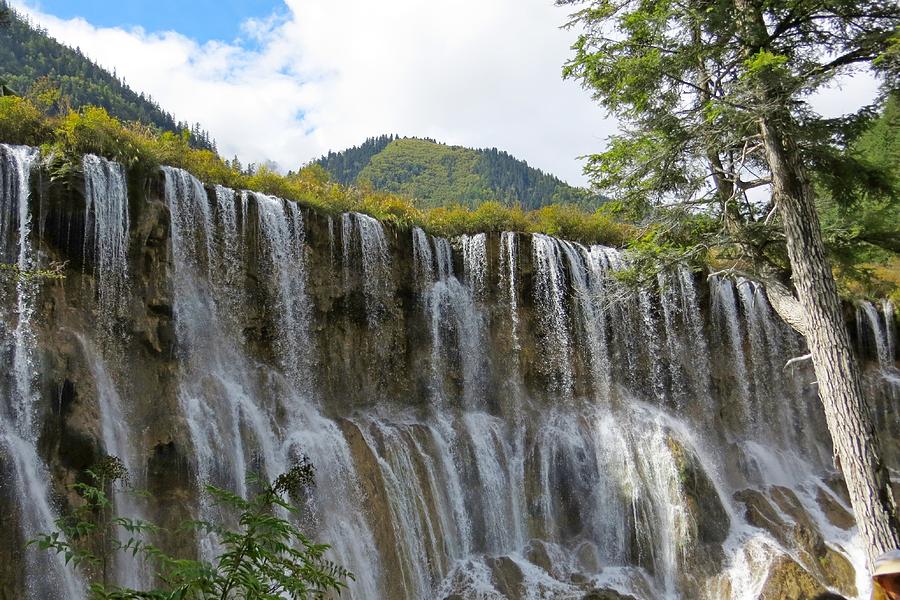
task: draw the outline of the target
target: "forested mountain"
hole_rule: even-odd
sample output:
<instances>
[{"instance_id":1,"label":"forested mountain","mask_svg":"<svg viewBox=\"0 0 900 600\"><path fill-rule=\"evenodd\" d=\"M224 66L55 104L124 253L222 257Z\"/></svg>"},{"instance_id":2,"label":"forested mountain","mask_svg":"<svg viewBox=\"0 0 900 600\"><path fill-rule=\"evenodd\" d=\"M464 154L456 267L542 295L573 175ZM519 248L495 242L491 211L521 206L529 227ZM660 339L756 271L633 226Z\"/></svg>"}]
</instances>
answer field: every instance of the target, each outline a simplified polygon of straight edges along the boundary
<instances>
[{"instance_id":1,"label":"forested mountain","mask_svg":"<svg viewBox=\"0 0 900 600\"><path fill-rule=\"evenodd\" d=\"M108 72L88 58L77 48L73 49L51 38L46 30L33 23L24 15L18 13L0 0L0 85L6 93L36 96L50 89L58 90L60 98L47 108L59 111L91 105L102 107L115 117L124 121L137 121L160 130L178 132L188 129L192 147L215 149L215 143L200 125L177 121L171 114L165 111L151 98L130 88L117 76Z\"/></svg>"},{"instance_id":2,"label":"forested mountain","mask_svg":"<svg viewBox=\"0 0 900 600\"><path fill-rule=\"evenodd\" d=\"M384 135L377 137L371 137L361 144L339 152L330 152L316 162L325 168L333 180L344 185L348 185L355 182L357 177L375 155L379 153L397 137L393 135Z\"/></svg>"},{"instance_id":3,"label":"forested mountain","mask_svg":"<svg viewBox=\"0 0 900 600\"><path fill-rule=\"evenodd\" d=\"M447 145L428 138L403 138L391 135L366 139L364 143L341 152L331 152L317 161L330 173L333 179L343 184L358 183L371 185L374 189L406 195L416 199L421 206L430 207L457 203L472 206L491 199L507 205L519 204L527 210L553 203L571 203L593 208L604 200L586 190L570 186L556 177L531 167L525 162L495 148L477 149Z\"/></svg>"}]
</instances>

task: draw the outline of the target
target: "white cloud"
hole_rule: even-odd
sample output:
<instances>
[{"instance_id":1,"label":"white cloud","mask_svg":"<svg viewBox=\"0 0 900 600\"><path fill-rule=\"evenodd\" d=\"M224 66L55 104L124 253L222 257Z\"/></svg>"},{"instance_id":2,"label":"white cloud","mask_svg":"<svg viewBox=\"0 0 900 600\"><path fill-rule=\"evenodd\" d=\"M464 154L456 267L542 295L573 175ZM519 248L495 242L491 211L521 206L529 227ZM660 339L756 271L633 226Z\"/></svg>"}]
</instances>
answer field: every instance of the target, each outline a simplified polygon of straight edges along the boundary
<instances>
[{"instance_id":1,"label":"white cloud","mask_svg":"<svg viewBox=\"0 0 900 600\"><path fill-rule=\"evenodd\" d=\"M243 163L270 160L291 169L330 150L340 150L382 133L431 137L447 143L478 147L497 147L574 183L585 184L577 156L600 150L616 126L575 82L561 80L561 66L569 56L574 33L558 28L566 19L566 9L555 7L551 0L286 0L288 12L249 20L241 26L246 46L217 42L201 44L178 33L96 27L81 19L63 20L31 8L26 11L60 41L78 47L104 67L116 70L135 90L147 92L179 119L201 123L216 139L223 156L239 155ZM875 91L870 76L846 78L840 89L825 90L813 98L814 105L828 115L848 110L869 100Z\"/></svg>"},{"instance_id":2,"label":"white cloud","mask_svg":"<svg viewBox=\"0 0 900 600\"><path fill-rule=\"evenodd\" d=\"M558 29L568 16L550 0L396 0L388 3L365 0L288 0L289 13L283 18L257 18L242 24L243 35L253 42L245 47L217 42L200 44L178 33L96 27L82 19L63 20L30 8L26 10L58 40L81 49L92 59L123 76L132 88L148 93L179 119L201 122L217 140L222 155L239 155L244 162L270 159L289 169L327 152L363 142L366 137L386 133L432 137L453 144L499 148L574 183L585 183L577 156L598 150L615 127L575 82L561 80L560 72L575 34Z\"/></svg>"}]
</instances>

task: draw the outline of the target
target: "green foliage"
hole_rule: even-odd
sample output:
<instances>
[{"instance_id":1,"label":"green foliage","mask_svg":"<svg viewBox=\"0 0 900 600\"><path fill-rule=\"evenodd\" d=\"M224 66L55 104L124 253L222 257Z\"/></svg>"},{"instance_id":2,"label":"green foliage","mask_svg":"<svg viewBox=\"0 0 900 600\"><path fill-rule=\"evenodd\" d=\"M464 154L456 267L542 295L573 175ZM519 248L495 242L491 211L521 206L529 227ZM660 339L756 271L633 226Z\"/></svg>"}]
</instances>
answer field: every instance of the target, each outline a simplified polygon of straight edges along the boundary
<instances>
[{"instance_id":1,"label":"green foliage","mask_svg":"<svg viewBox=\"0 0 900 600\"><path fill-rule=\"evenodd\" d=\"M13 9L6 8L0 16L0 80L9 87L22 92L37 87L40 93L28 94L40 108L49 99L48 112L55 115L64 115L72 108L77 109L89 106L101 107L116 118L128 122L139 122L160 131L180 132L188 129L191 146L203 149L215 149L215 143L198 124L190 126L186 123L178 122L151 99L133 91L117 76L108 72L84 56L79 48L73 49L58 42ZM47 97L49 88L55 89L56 98Z\"/></svg>"},{"instance_id":2,"label":"green foliage","mask_svg":"<svg viewBox=\"0 0 900 600\"><path fill-rule=\"evenodd\" d=\"M350 185L356 183L359 173L369 164L370 160L395 139L395 135L384 135L377 137L369 138L363 143L340 152L331 151L316 162L325 169L335 181L344 185Z\"/></svg>"},{"instance_id":3,"label":"green foliage","mask_svg":"<svg viewBox=\"0 0 900 600\"><path fill-rule=\"evenodd\" d=\"M587 218L576 207L569 205L548 205L534 212L532 230L567 239L584 241L601 240L607 245L620 246L631 236L630 228L614 221L609 212L601 208Z\"/></svg>"},{"instance_id":4,"label":"green foliage","mask_svg":"<svg viewBox=\"0 0 900 600\"><path fill-rule=\"evenodd\" d=\"M0 96L0 139L13 144L30 145L37 145L46 140L50 133L49 129L41 113L30 101L14 96Z\"/></svg>"},{"instance_id":5,"label":"green foliage","mask_svg":"<svg viewBox=\"0 0 900 600\"><path fill-rule=\"evenodd\" d=\"M79 158L84 154L91 153L108 157L131 169L140 165L146 168L153 164L155 158L147 139L137 132L129 128L110 116L104 109L96 107L88 107L79 112L71 112L60 121L55 132L57 148L69 156Z\"/></svg>"},{"instance_id":6,"label":"green foliage","mask_svg":"<svg viewBox=\"0 0 900 600\"><path fill-rule=\"evenodd\" d=\"M529 210L552 203L584 205L587 209L595 206L603 200L582 189L571 187L557 178L537 170L497 149L473 149L442 144L429 139L380 136L340 153L330 153L316 162L330 172L336 181L346 184L358 183L379 190L414 198L418 207L423 208L461 204L473 208L486 201L496 201L509 206L520 205Z\"/></svg>"},{"instance_id":7,"label":"green foliage","mask_svg":"<svg viewBox=\"0 0 900 600\"><path fill-rule=\"evenodd\" d=\"M644 234L631 237L631 249L663 265L682 255L685 260L726 261L763 277L786 278L789 271L779 210L766 192L772 178L761 138L760 121L767 120L797 151L791 158L814 175L831 258L842 254L858 267L872 256L857 243L865 239L885 250L896 242L895 188L890 171L896 172L897 157L882 149L886 159L881 164L860 148L874 142L855 141L873 115L870 106L847 118L829 119L818 116L807 103L809 96L861 65L873 65L888 87L897 81L896 33L900 24L900 5L886 0L828 0L811 4L802 0L752 0L684 3L670 0L557 0L557 4L575 7L569 25L581 30L563 76L577 80L623 125L621 133L611 137L605 151L590 156L586 171L598 188L620 200L619 213L639 226ZM892 130L896 138L896 125L879 120L881 131Z\"/></svg>"},{"instance_id":8,"label":"green foliage","mask_svg":"<svg viewBox=\"0 0 900 600\"><path fill-rule=\"evenodd\" d=\"M238 162L224 160L212 150L192 148L189 133L158 132L140 123L123 123L98 107L88 107L59 116L42 114L28 98L0 97L0 141L41 145L50 160L51 177L65 181L80 172L82 154L92 153L120 162L139 176L148 175L156 166L164 164L185 169L206 183L259 192L284 198L333 214L349 211L362 212L401 228L419 226L434 234L449 236L465 233L506 230L555 233L588 243L625 244L633 229L614 220L611 211L602 208L592 214L575 205L553 204L536 211L525 212L519 205L506 205L496 201L484 201L473 207L453 203L447 207L423 208L403 194L374 190L369 186L344 186L332 181L322 166L314 163L283 176L265 166L244 172Z\"/></svg>"},{"instance_id":9,"label":"green foliage","mask_svg":"<svg viewBox=\"0 0 900 600\"><path fill-rule=\"evenodd\" d=\"M838 272L845 292L860 295L889 295L897 292L896 266L890 267L900 260L900 180L895 168L900 162L900 93L894 93L889 98L882 113L842 150L838 165L849 165L857 172L846 176L839 167L819 171L815 180L819 213L830 257Z\"/></svg>"},{"instance_id":10,"label":"green foliage","mask_svg":"<svg viewBox=\"0 0 900 600\"><path fill-rule=\"evenodd\" d=\"M29 270L21 268L18 264L12 263L0 263L0 275L8 275L12 278L19 281L36 280L61 280L65 278L64 269L65 263L52 262L51 265L44 269Z\"/></svg>"},{"instance_id":11,"label":"green foliage","mask_svg":"<svg viewBox=\"0 0 900 600\"><path fill-rule=\"evenodd\" d=\"M197 521L189 523L178 531L182 535L209 535L220 552L212 562L172 557L148 541L148 537L160 535L161 530L151 523L113 516L108 491L114 483L127 481L127 473L118 458L107 457L94 469L87 471L88 481L73 485L83 502L69 515L57 521L58 531L44 534L32 542L42 549L62 554L66 562L93 575L89 593L92 600L266 600L323 598L332 593L339 594L353 574L323 557L329 546L312 542L289 520L298 510L288 499L314 485L314 468L305 458L271 484L251 476L251 482L259 491L247 499L213 486L207 486L206 491L227 520L233 517L234 527L219 522ZM116 552L130 555L135 560L143 560L155 567L159 588L148 590L122 588L109 583L110 558ZM122 529L130 537L123 543L114 534L114 529Z\"/></svg>"}]
</instances>

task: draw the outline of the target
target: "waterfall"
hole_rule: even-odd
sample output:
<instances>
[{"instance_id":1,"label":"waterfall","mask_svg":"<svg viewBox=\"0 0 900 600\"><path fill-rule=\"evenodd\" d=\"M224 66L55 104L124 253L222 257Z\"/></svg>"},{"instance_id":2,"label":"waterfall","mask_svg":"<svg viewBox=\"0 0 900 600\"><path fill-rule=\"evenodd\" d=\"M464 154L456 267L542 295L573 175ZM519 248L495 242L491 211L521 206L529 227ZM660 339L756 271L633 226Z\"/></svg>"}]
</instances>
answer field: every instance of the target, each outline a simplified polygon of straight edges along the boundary
<instances>
[{"instance_id":1,"label":"waterfall","mask_svg":"<svg viewBox=\"0 0 900 600\"><path fill-rule=\"evenodd\" d=\"M87 361L95 383L100 416L101 432L104 450L107 455L118 457L128 474L127 481L120 481L112 486L112 501L116 516L145 521L150 521L143 499L134 490L143 489L144 481L142 465L136 451L134 430L131 426L124 404L98 348L94 347L82 334L75 334ZM135 559L128 551L121 550L115 556L115 585L142 590L152 582L144 562ZM126 545L133 534L118 526L116 532L119 544Z\"/></svg>"},{"instance_id":2,"label":"waterfall","mask_svg":"<svg viewBox=\"0 0 900 600\"><path fill-rule=\"evenodd\" d=\"M316 486L301 498L298 524L311 539L332 545L326 556L355 573L345 596L356 599L581 598L594 589L612 588L641 600L682 598L746 600L757 596L779 560L794 560L819 580L827 576L817 555L806 562L803 535L837 559L860 565L862 554L848 508L834 486L827 430L806 366L784 371L784 362L802 352L802 340L777 320L760 285L701 275L676 266L636 290L616 276L628 259L616 249L512 232L444 238L388 226L357 212L326 218L269 194L206 186L182 169L162 168L162 186L150 184L147 210L128 201L122 168L97 157L85 157L85 272L38 300L38 288L30 280L3 282L0 348L11 372L1 380L2 474L23 501L16 505L24 538L53 529L55 487L77 474L49 448L46 465L38 456L39 436L69 418L95 449L119 456L139 482L159 480L144 446L162 427L190 465L167 480L193 517L217 521L224 517L200 490L207 482L249 496L248 471L273 479L305 454L316 467ZM30 228L29 173L36 152L2 145L0 152L0 246L4 261L31 268L66 252ZM54 559L28 551L28 598L84 598L83 585ZM887 373L896 353L892 307L860 304L857 317L864 344ZM116 339L121 354L106 353L102 314L108 310L113 331L128 319L174 333L174 352L148 344L140 327ZM763 527L744 503L756 493L796 536ZM78 401L51 420L54 385L63 380L96 403ZM157 515L162 504L115 493L116 511L132 516ZM165 424L141 422L159 392L173 414ZM117 581L140 586L144 575L118 560ZM213 537L199 536L197 552L206 559L217 555ZM90 278L97 287L88 294L71 293ZM148 373L161 383L157 391L143 384ZM74 336L43 341L64 328Z\"/></svg>"},{"instance_id":3,"label":"waterfall","mask_svg":"<svg viewBox=\"0 0 900 600\"><path fill-rule=\"evenodd\" d=\"M247 495L246 475L253 469L270 479L287 470L291 460L302 454L310 456L321 476L312 507L317 528L323 537L332 541L335 558L355 569L360 597L378 597L379 561L365 549L372 547L371 533L360 511L361 497L356 483L350 451L336 424L323 418L311 403L306 375L308 305L305 287L304 227L298 205L277 198L241 192L242 231L235 227L231 208L222 206L238 196L222 189L217 189L218 220L212 210L205 188L187 172L165 168L166 197L171 212L177 333L184 364L179 394L191 434L198 467L198 479ZM257 215L259 268L263 276L266 314L275 320L273 344L281 373L262 368L250 360L238 332L223 315L227 307L236 307L245 314L250 306L240 277L222 277L222 273L239 273L245 258L248 218L254 207ZM201 554L210 559L216 550L209 539L202 539ZM203 518L216 519L216 512L201 499L200 511Z\"/></svg>"},{"instance_id":4,"label":"waterfall","mask_svg":"<svg viewBox=\"0 0 900 600\"><path fill-rule=\"evenodd\" d=\"M269 310L278 320L276 347L282 370L297 382L304 380L308 369L306 353L308 345L307 326L309 315L305 286L305 266L303 221L298 204L256 193L257 210L260 221L261 241L265 247L268 269L268 280L273 287L274 304Z\"/></svg>"},{"instance_id":5,"label":"waterfall","mask_svg":"<svg viewBox=\"0 0 900 600\"><path fill-rule=\"evenodd\" d=\"M437 269L436 277L440 280L445 280L454 275L452 255L452 249L449 241L443 238L433 238L435 249L435 257Z\"/></svg>"},{"instance_id":6,"label":"waterfall","mask_svg":"<svg viewBox=\"0 0 900 600\"><path fill-rule=\"evenodd\" d=\"M714 276L710 281L710 292L712 299L712 310L715 317L720 335L724 337L729 355L730 361L734 369L734 382L738 400L751 426L755 426L756 414L750 404L750 393L748 375L745 359L743 341L738 315L733 283L728 279Z\"/></svg>"},{"instance_id":7,"label":"waterfall","mask_svg":"<svg viewBox=\"0 0 900 600\"><path fill-rule=\"evenodd\" d=\"M14 496L18 507L21 536L25 542L55 530L56 513L50 499L50 478L46 466L38 454L39 418L47 408L39 406L39 398L34 384L39 372L35 334L33 327L37 289L36 283L24 276L3 283L0 289L3 311L0 317L0 345L4 364L11 366L10 376L3 378L0 426L0 464L4 484ZM24 271L38 268L39 264L33 247L31 205L31 172L39 152L31 148L0 144L0 261L11 264ZM84 586L72 569L65 565L62 555L51 556L32 545L23 551L25 573L41 575L29 577L26 583L26 598L38 600L50 597L63 598L78 598L84 596ZM12 531L6 543L15 544Z\"/></svg>"},{"instance_id":8,"label":"waterfall","mask_svg":"<svg viewBox=\"0 0 900 600\"><path fill-rule=\"evenodd\" d=\"M509 316L511 327L511 336L514 350L519 352L520 348L519 340L518 293L516 278L518 245L516 239L516 234L512 232L502 232L500 240L500 276L503 289L509 309Z\"/></svg>"},{"instance_id":9,"label":"waterfall","mask_svg":"<svg viewBox=\"0 0 900 600\"><path fill-rule=\"evenodd\" d=\"M362 274L362 284L365 300L367 317L372 327L387 316L388 305L393 286L390 270L390 259L383 227L380 222L370 216L359 213L343 213L342 218L342 236L344 272L346 281L350 266L355 262L354 252L358 251Z\"/></svg>"},{"instance_id":10,"label":"waterfall","mask_svg":"<svg viewBox=\"0 0 900 600\"><path fill-rule=\"evenodd\" d=\"M569 331L568 314L565 299L565 276L557 240L545 235L535 234L532 239L533 251L537 273L535 285L536 300L541 310L541 323L546 339L547 360L554 387L564 395L572 394L573 376L570 360L570 349L571 343Z\"/></svg>"},{"instance_id":11,"label":"waterfall","mask_svg":"<svg viewBox=\"0 0 900 600\"><path fill-rule=\"evenodd\" d=\"M678 283L680 291L681 310L685 320L685 334L686 338L683 342L683 353L693 346L695 350L692 354L690 362L691 367L689 376L694 397L699 399L702 404L702 412L708 417L712 410L712 395L710 387L710 366L708 345L702 315L696 293L693 275L686 267L680 267L678 271Z\"/></svg>"},{"instance_id":12,"label":"waterfall","mask_svg":"<svg viewBox=\"0 0 900 600\"><path fill-rule=\"evenodd\" d=\"M94 280L96 284L101 329L109 336L115 320L123 315L127 307L126 298L128 279L127 261L128 255L129 220L126 171L121 165L94 155L85 155L82 162L85 186L85 239L84 257L92 257Z\"/></svg>"},{"instance_id":13,"label":"waterfall","mask_svg":"<svg viewBox=\"0 0 900 600\"><path fill-rule=\"evenodd\" d=\"M434 257L437 269L428 276L436 273L437 279L430 279L423 292L424 308L430 325L431 347L432 392L440 404L444 404L448 398L460 397L462 406L473 408L482 404L487 357L484 353L485 319L475 301L477 293L478 279L470 279L470 285L464 285L453 275L452 262L452 250L448 240L434 237L434 252L432 253L428 238L420 229L414 233L414 258L417 273L424 273ZM485 252L470 252L464 268L466 272L481 271L485 266L477 256L485 257ZM460 374L459 383L453 386L461 392L455 394L446 375L452 371ZM479 241L466 240L460 243L483 247L484 238Z\"/></svg>"},{"instance_id":14,"label":"waterfall","mask_svg":"<svg viewBox=\"0 0 900 600\"><path fill-rule=\"evenodd\" d=\"M474 298L483 297L485 284L487 279L487 236L483 233L479 234L459 236L456 240L462 252L463 274L463 279L465 283L472 291Z\"/></svg>"},{"instance_id":15,"label":"waterfall","mask_svg":"<svg viewBox=\"0 0 900 600\"><path fill-rule=\"evenodd\" d=\"M864 350L871 350L882 371L886 373L895 369L895 346L893 336L893 308L889 301L885 301L880 312L872 302L862 301L857 306L857 321L861 343Z\"/></svg>"},{"instance_id":16,"label":"waterfall","mask_svg":"<svg viewBox=\"0 0 900 600\"><path fill-rule=\"evenodd\" d=\"M246 477L253 447L259 446L265 475L272 475L275 459L270 425L265 408L256 403L252 378L252 365L248 364L237 342L227 329L228 319L221 317L220 303L236 296L231 285L214 285L222 281L221 266L216 259L214 217L206 191L200 182L185 171L165 167L166 197L171 213L174 309L179 349L183 362L179 396L191 434L200 479L236 491L240 495L247 495Z\"/></svg>"},{"instance_id":17,"label":"waterfall","mask_svg":"<svg viewBox=\"0 0 900 600\"><path fill-rule=\"evenodd\" d=\"M429 238L425 232L418 226L413 229L413 259L416 266L416 277L424 289L434 281L434 258Z\"/></svg>"},{"instance_id":18,"label":"waterfall","mask_svg":"<svg viewBox=\"0 0 900 600\"><path fill-rule=\"evenodd\" d=\"M893 306L889 300L884 300L880 310L873 303L866 301L858 302L856 310L856 322L861 356L874 358L877 362L879 374L887 389L887 396L880 404L880 410L876 411L884 423L889 424L900 418L900 409L897 405L897 401L900 397L900 370L896 365L896 349Z\"/></svg>"},{"instance_id":19,"label":"waterfall","mask_svg":"<svg viewBox=\"0 0 900 600\"><path fill-rule=\"evenodd\" d=\"M891 360L895 359L897 350L896 341L896 334L894 320L894 307L890 300L884 299L882 303L882 311L885 323L885 329L886 351L887 357Z\"/></svg>"}]
</instances>

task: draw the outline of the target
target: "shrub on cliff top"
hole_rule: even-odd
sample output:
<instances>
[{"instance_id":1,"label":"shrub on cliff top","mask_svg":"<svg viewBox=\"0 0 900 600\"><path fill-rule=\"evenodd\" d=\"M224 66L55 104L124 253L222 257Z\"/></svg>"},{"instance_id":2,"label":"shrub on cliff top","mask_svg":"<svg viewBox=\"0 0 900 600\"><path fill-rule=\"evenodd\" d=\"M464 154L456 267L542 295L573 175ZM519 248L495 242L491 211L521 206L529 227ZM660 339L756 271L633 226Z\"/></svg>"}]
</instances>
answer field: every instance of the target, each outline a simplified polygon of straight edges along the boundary
<instances>
[{"instance_id":1,"label":"shrub on cliff top","mask_svg":"<svg viewBox=\"0 0 900 600\"><path fill-rule=\"evenodd\" d=\"M38 145L46 141L51 135L51 129L38 109L29 100L9 95L0 97L0 140L13 144L26 145Z\"/></svg>"},{"instance_id":2,"label":"shrub on cliff top","mask_svg":"<svg viewBox=\"0 0 900 600\"><path fill-rule=\"evenodd\" d=\"M44 145L56 155L55 172L63 176L78 171L82 154L93 153L120 162L132 172L145 173L162 164L186 169L205 183L261 192L297 202L331 213L359 211L401 228L420 227L434 234L443 236L502 231L542 232L588 243L598 242L613 245L623 245L630 235L630 229L601 213L587 213L574 205L558 204L547 206L537 211L525 212L519 207L507 207L495 201L484 202L474 208L455 206L421 209L414 200L397 194L375 191L366 187L343 186L329 181L327 173L317 164L283 175L265 166L243 171L238 163L223 160L215 151L191 148L190 133L159 132L139 123L123 123L97 107L87 107L60 117L44 114L28 99L3 96L0 100L0 141L32 145Z\"/></svg>"}]
</instances>

